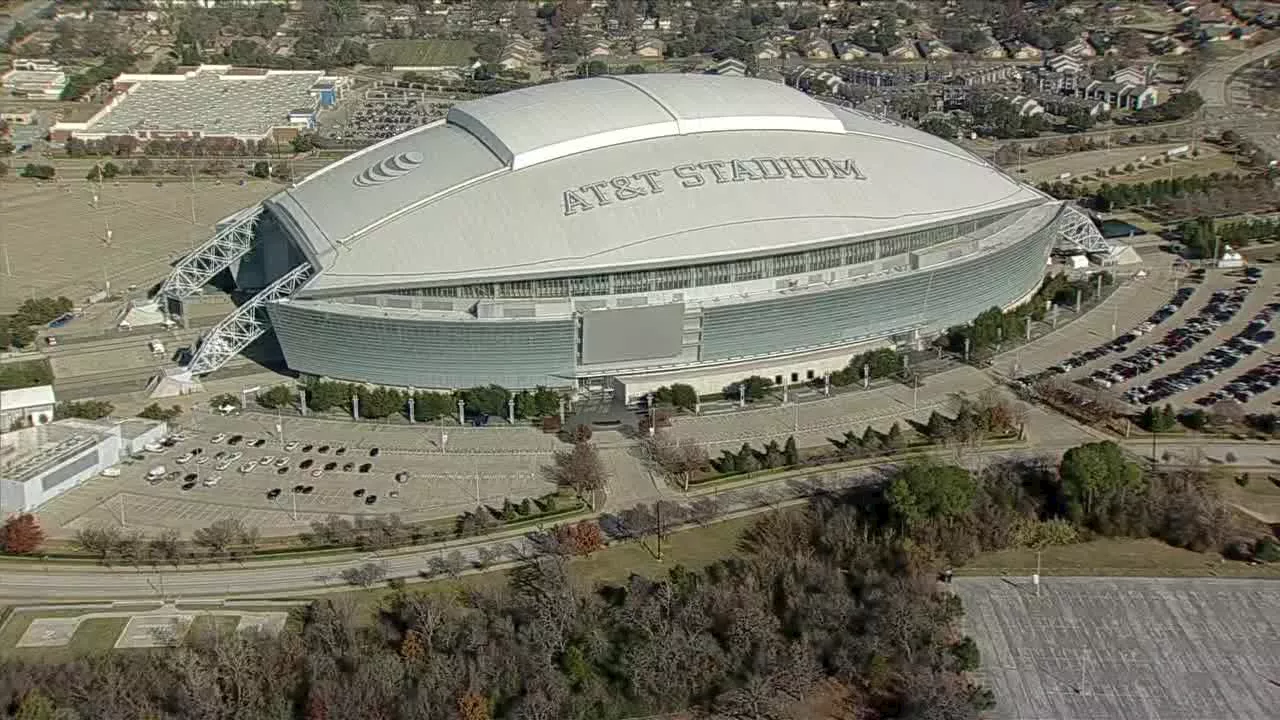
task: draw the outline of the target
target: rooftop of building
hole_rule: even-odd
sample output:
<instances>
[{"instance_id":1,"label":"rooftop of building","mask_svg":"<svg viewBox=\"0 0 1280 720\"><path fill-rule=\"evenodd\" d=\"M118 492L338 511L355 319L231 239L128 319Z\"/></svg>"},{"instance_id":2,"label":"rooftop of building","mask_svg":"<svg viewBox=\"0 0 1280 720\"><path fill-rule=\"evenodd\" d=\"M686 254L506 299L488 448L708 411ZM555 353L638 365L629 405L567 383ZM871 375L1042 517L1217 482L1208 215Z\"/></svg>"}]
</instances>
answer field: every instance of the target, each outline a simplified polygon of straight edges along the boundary
<instances>
[{"instance_id":1,"label":"rooftop of building","mask_svg":"<svg viewBox=\"0 0 1280 720\"><path fill-rule=\"evenodd\" d=\"M312 86L325 74L321 71L302 71L237 73L235 69L222 66L206 66L182 75L121 75L118 81L132 86L117 104L90 125L90 132L122 135L141 130L167 132L197 131L206 135L239 136L263 136L272 128L286 123L288 111L301 107L315 108L319 100L311 94Z\"/></svg>"},{"instance_id":2,"label":"rooftop of building","mask_svg":"<svg viewBox=\"0 0 1280 720\"><path fill-rule=\"evenodd\" d=\"M23 482L65 462L101 442L115 432L111 425L79 420L59 420L54 422L4 433L0 442L0 477L15 482Z\"/></svg>"}]
</instances>

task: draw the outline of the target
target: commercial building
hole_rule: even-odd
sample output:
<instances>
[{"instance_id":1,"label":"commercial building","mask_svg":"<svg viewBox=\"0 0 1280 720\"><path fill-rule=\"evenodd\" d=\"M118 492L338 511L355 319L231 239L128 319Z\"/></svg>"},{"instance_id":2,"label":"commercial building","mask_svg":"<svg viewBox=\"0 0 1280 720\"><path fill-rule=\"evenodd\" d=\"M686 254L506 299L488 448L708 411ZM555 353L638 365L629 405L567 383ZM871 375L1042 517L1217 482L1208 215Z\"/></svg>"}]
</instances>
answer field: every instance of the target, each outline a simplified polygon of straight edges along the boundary
<instances>
[{"instance_id":1,"label":"commercial building","mask_svg":"<svg viewBox=\"0 0 1280 720\"><path fill-rule=\"evenodd\" d=\"M401 387L453 388L495 383L514 388L542 385L608 389L632 397L677 380L709 393L750 374L799 383L844 366L853 352L883 344L911 345L993 307L1013 307L1036 292L1055 242L1108 249L1088 218L945 140L760 80L697 74L600 77L550 84L457 104L444 119L360 151L223 222L216 236L178 265L161 289L173 310L225 267L241 289L259 293L203 339L188 370L197 375L210 372L263 333L274 332L290 367L301 373Z\"/></svg>"},{"instance_id":2,"label":"commercial building","mask_svg":"<svg viewBox=\"0 0 1280 720\"><path fill-rule=\"evenodd\" d=\"M49 423L53 418L56 401L53 387L49 385L31 387L0 391L0 432L16 426L31 426Z\"/></svg>"},{"instance_id":3,"label":"commercial building","mask_svg":"<svg viewBox=\"0 0 1280 720\"><path fill-rule=\"evenodd\" d=\"M83 140L100 140L108 137L131 136L143 141L160 138L227 138L242 141L262 141L273 137L273 132L296 133L299 127L314 125L314 118L300 124L298 117L312 115L322 107L334 103L340 97L344 84L343 79L326 76L322 71L273 70L204 65L173 74L122 74L115 79L114 90L104 108L83 122L59 122L50 131L55 141L73 137Z\"/></svg>"},{"instance_id":4,"label":"commercial building","mask_svg":"<svg viewBox=\"0 0 1280 720\"><path fill-rule=\"evenodd\" d=\"M136 419L101 422L67 419L0 434L0 513L34 511L50 499L65 492L105 469L118 464L130 454L142 451L143 445L160 441L168 431L165 423Z\"/></svg>"}]
</instances>

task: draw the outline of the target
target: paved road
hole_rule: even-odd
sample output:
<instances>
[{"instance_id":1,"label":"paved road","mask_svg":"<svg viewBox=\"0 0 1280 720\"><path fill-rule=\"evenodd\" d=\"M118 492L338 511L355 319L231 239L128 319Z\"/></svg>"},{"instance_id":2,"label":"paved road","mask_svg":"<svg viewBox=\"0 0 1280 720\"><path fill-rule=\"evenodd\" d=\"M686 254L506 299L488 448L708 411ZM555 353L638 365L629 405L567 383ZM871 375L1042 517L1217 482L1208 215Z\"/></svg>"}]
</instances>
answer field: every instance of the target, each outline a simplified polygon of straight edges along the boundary
<instances>
[{"instance_id":1,"label":"paved road","mask_svg":"<svg viewBox=\"0 0 1280 720\"><path fill-rule=\"evenodd\" d=\"M1260 45L1242 54L1212 66L1196 77L1188 85L1188 90L1198 92L1208 109L1222 109L1230 106L1229 85L1231 77L1248 66L1280 51L1280 38Z\"/></svg>"}]
</instances>

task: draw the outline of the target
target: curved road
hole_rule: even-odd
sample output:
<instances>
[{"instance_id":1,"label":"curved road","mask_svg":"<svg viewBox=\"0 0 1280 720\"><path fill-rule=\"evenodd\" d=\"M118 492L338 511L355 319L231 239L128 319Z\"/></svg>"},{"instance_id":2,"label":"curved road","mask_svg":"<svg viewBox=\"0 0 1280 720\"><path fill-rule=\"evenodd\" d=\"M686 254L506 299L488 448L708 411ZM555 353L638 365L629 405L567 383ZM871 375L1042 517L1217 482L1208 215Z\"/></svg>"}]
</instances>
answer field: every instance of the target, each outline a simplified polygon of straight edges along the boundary
<instances>
[{"instance_id":1,"label":"curved road","mask_svg":"<svg viewBox=\"0 0 1280 720\"><path fill-rule=\"evenodd\" d=\"M1206 108L1215 109L1230 107L1229 92L1229 85L1231 77L1253 63L1258 62L1273 54L1280 53L1280 38L1260 45L1235 57L1212 66L1196 77L1188 85L1187 90L1198 92L1203 100Z\"/></svg>"}]
</instances>

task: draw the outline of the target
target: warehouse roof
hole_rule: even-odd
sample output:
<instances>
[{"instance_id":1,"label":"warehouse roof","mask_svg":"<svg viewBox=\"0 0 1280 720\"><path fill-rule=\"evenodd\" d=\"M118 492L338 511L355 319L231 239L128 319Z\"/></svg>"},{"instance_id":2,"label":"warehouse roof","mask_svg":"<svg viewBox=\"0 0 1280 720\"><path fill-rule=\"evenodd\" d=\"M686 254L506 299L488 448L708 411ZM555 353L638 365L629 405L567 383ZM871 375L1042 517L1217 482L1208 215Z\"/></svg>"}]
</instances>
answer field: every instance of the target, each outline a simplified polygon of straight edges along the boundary
<instances>
[{"instance_id":1,"label":"warehouse roof","mask_svg":"<svg viewBox=\"0 0 1280 720\"><path fill-rule=\"evenodd\" d=\"M285 217L321 273L302 294L594 272L675 264L782 251L896 229L928 225L1047 199L951 143L894 123L822 104L799 92L762 80L695 75L655 75L642 77L602 78L545 85L456 105L446 121L420 128L350 156L268 201L268 206Z\"/></svg>"}]
</instances>

